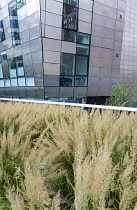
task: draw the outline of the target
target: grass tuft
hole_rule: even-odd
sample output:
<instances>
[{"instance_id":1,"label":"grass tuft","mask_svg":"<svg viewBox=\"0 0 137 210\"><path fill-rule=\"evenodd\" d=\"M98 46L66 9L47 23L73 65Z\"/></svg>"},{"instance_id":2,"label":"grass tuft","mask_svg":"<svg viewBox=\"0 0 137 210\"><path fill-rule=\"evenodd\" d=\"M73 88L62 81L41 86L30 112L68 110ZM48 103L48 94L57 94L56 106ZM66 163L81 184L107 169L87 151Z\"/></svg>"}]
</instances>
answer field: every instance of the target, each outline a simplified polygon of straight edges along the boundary
<instances>
[{"instance_id":1,"label":"grass tuft","mask_svg":"<svg viewBox=\"0 0 137 210\"><path fill-rule=\"evenodd\" d=\"M74 210L103 210L107 209L120 210L137 210L137 119L137 114L118 113L107 110L101 112L97 110L93 110L89 113L83 112L81 108L76 108L50 105L32 104L10 103L1 103L0 106L0 209L9 210L49 210L69 209Z\"/></svg>"}]
</instances>

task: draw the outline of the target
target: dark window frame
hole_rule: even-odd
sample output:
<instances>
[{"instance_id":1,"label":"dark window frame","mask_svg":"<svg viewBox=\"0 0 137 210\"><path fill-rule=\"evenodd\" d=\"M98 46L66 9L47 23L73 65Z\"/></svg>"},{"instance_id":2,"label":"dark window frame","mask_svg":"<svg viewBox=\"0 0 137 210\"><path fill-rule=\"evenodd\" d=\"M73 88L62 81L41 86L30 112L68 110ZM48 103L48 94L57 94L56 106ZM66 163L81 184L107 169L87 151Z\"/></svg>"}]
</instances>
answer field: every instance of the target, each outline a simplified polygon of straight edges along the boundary
<instances>
[{"instance_id":1,"label":"dark window frame","mask_svg":"<svg viewBox=\"0 0 137 210\"><path fill-rule=\"evenodd\" d=\"M70 87L87 87L88 81L88 72L89 60L89 56L76 54L68 53L61 53L60 69L60 79L63 77L73 77L74 85ZM75 64L74 62L75 67L74 71L74 75L69 75L65 74L67 75L61 74L61 69L62 61L61 63L62 59L62 54L70 54L74 55L75 59ZM87 59L87 69L86 74L82 75L80 75L76 74L76 66L77 62L76 64L77 56L82 57L86 57ZM87 79L86 84L86 86L77 86L75 85L75 81L76 77L85 77ZM60 83L60 87L64 87L66 86L61 86L61 85ZM69 87L68 85L67 87Z\"/></svg>"}]
</instances>

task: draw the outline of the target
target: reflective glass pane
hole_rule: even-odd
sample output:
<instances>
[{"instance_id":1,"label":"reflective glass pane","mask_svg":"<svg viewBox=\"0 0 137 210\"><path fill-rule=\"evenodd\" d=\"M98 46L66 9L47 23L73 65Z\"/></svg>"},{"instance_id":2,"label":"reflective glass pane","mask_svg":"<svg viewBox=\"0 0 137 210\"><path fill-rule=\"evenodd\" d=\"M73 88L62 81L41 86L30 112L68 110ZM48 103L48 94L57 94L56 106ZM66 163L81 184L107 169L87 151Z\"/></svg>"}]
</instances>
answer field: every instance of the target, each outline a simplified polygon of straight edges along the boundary
<instances>
[{"instance_id":1,"label":"reflective glass pane","mask_svg":"<svg viewBox=\"0 0 137 210\"><path fill-rule=\"evenodd\" d=\"M63 2L70 5L77 7L78 7L78 4L79 0L64 0Z\"/></svg>"},{"instance_id":2,"label":"reflective glass pane","mask_svg":"<svg viewBox=\"0 0 137 210\"><path fill-rule=\"evenodd\" d=\"M16 0L13 0L13 1L9 3L9 16L17 16L17 11Z\"/></svg>"},{"instance_id":3,"label":"reflective glass pane","mask_svg":"<svg viewBox=\"0 0 137 210\"><path fill-rule=\"evenodd\" d=\"M34 77L26 77L26 85L29 86L35 86L34 79Z\"/></svg>"},{"instance_id":4,"label":"reflective glass pane","mask_svg":"<svg viewBox=\"0 0 137 210\"><path fill-rule=\"evenodd\" d=\"M11 86L14 87L18 86L17 83L17 78L13 78L15 79L11 79Z\"/></svg>"},{"instance_id":5,"label":"reflective glass pane","mask_svg":"<svg viewBox=\"0 0 137 210\"><path fill-rule=\"evenodd\" d=\"M61 76L60 79L60 86L74 86L74 77L70 76Z\"/></svg>"},{"instance_id":6,"label":"reflective glass pane","mask_svg":"<svg viewBox=\"0 0 137 210\"><path fill-rule=\"evenodd\" d=\"M87 86L87 77L75 77L75 86Z\"/></svg>"},{"instance_id":7,"label":"reflective glass pane","mask_svg":"<svg viewBox=\"0 0 137 210\"><path fill-rule=\"evenodd\" d=\"M88 57L81 56L77 56L76 61L76 75L87 75L88 61Z\"/></svg>"},{"instance_id":8,"label":"reflective glass pane","mask_svg":"<svg viewBox=\"0 0 137 210\"><path fill-rule=\"evenodd\" d=\"M17 77L16 70L17 69L10 69L10 78Z\"/></svg>"},{"instance_id":9,"label":"reflective glass pane","mask_svg":"<svg viewBox=\"0 0 137 210\"><path fill-rule=\"evenodd\" d=\"M20 36L19 32L13 32L11 33L12 37L12 40L20 40Z\"/></svg>"},{"instance_id":10,"label":"reflective glass pane","mask_svg":"<svg viewBox=\"0 0 137 210\"><path fill-rule=\"evenodd\" d=\"M74 98L66 97L68 98L58 98L58 102L69 102L67 103L74 101Z\"/></svg>"},{"instance_id":11,"label":"reflective glass pane","mask_svg":"<svg viewBox=\"0 0 137 210\"><path fill-rule=\"evenodd\" d=\"M20 76L24 76L24 71L23 64L23 60L22 56L18 56L20 57L16 57L16 61L17 75Z\"/></svg>"},{"instance_id":12,"label":"reflective glass pane","mask_svg":"<svg viewBox=\"0 0 137 210\"><path fill-rule=\"evenodd\" d=\"M9 62L9 69L16 69L16 59L10 59Z\"/></svg>"},{"instance_id":13,"label":"reflective glass pane","mask_svg":"<svg viewBox=\"0 0 137 210\"><path fill-rule=\"evenodd\" d=\"M16 0L17 2L17 9L19 9L25 5L26 4L26 0Z\"/></svg>"},{"instance_id":14,"label":"reflective glass pane","mask_svg":"<svg viewBox=\"0 0 137 210\"><path fill-rule=\"evenodd\" d=\"M10 20L10 27L13 28L19 28L18 20Z\"/></svg>"},{"instance_id":15,"label":"reflective glass pane","mask_svg":"<svg viewBox=\"0 0 137 210\"><path fill-rule=\"evenodd\" d=\"M1 19L0 24L0 28L3 28L3 21Z\"/></svg>"},{"instance_id":16,"label":"reflective glass pane","mask_svg":"<svg viewBox=\"0 0 137 210\"><path fill-rule=\"evenodd\" d=\"M24 76L24 68L22 67L18 67L17 70L17 75L20 76Z\"/></svg>"},{"instance_id":17,"label":"reflective glass pane","mask_svg":"<svg viewBox=\"0 0 137 210\"><path fill-rule=\"evenodd\" d=\"M4 87L4 80L0 80L0 87Z\"/></svg>"},{"instance_id":18,"label":"reflective glass pane","mask_svg":"<svg viewBox=\"0 0 137 210\"><path fill-rule=\"evenodd\" d=\"M71 29L76 30L77 30L78 26L78 9L76 8L65 4L63 10L63 28Z\"/></svg>"},{"instance_id":19,"label":"reflective glass pane","mask_svg":"<svg viewBox=\"0 0 137 210\"><path fill-rule=\"evenodd\" d=\"M63 31L62 29L62 40L72 42L76 42L76 32L74 31L64 29Z\"/></svg>"},{"instance_id":20,"label":"reflective glass pane","mask_svg":"<svg viewBox=\"0 0 137 210\"><path fill-rule=\"evenodd\" d=\"M0 42L5 40L4 30L3 25L3 21L1 19L0 24Z\"/></svg>"},{"instance_id":21,"label":"reflective glass pane","mask_svg":"<svg viewBox=\"0 0 137 210\"><path fill-rule=\"evenodd\" d=\"M85 45L83 45L77 44L77 54L84 55L89 55L89 46Z\"/></svg>"},{"instance_id":22,"label":"reflective glass pane","mask_svg":"<svg viewBox=\"0 0 137 210\"><path fill-rule=\"evenodd\" d=\"M2 64L0 62L0 78L3 78L3 73L2 68Z\"/></svg>"},{"instance_id":23,"label":"reflective glass pane","mask_svg":"<svg viewBox=\"0 0 137 210\"><path fill-rule=\"evenodd\" d=\"M25 79L26 78L18 78L18 86L26 86Z\"/></svg>"},{"instance_id":24,"label":"reflective glass pane","mask_svg":"<svg viewBox=\"0 0 137 210\"><path fill-rule=\"evenodd\" d=\"M20 42L20 37L19 32L13 32L11 33L12 37L12 44L13 46L17 46L20 45L21 41Z\"/></svg>"},{"instance_id":25,"label":"reflective glass pane","mask_svg":"<svg viewBox=\"0 0 137 210\"><path fill-rule=\"evenodd\" d=\"M5 81L4 79L5 85L5 87L10 87L11 86L10 79L6 79Z\"/></svg>"},{"instance_id":26,"label":"reflective glass pane","mask_svg":"<svg viewBox=\"0 0 137 210\"><path fill-rule=\"evenodd\" d=\"M82 33L78 33L77 36L77 43L84 44L85 44L89 45L90 43L90 35Z\"/></svg>"},{"instance_id":27,"label":"reflective glass pane","mask_svg":"<svg viewBox=\"0 0 137 210\"><path fill-rule=\"evenodd\" d=\"M61 75L74 75L75 65L75 56L74 54L62 53L61 56Z\"/></svg>"},{"instance_id":28,"label":"reflective glass pane","mask_svg":"<svg viewBox=\"0 0 137 210\"><path fill-rule=\"evenodd\" d=\"M0 30L0 42L4 41L5 39L5 37L4 32L1 32Z\"/></svg>"},{"instance_id":29,"label":"reflective glass pane","mask_svg":"<svg viewBox=\"0 0 137 210\"><path fill-rule=\"evenodd\" d=\"M7 59L7 55L6 51L4 51L0 53L1 55L1 60L6 60Z\"/></svg>"}]
</instances>

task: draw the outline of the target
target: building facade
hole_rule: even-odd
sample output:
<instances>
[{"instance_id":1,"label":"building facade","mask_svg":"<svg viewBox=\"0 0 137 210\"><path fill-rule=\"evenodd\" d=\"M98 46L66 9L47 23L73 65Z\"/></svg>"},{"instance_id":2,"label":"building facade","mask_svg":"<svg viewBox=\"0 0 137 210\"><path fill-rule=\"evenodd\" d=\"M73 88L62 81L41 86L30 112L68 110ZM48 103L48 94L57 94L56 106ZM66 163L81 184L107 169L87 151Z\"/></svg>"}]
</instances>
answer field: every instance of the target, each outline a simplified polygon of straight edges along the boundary
<instances>
[{"instance_id":1,"label":"building facade","mask_svg":"<svg viewBox=\"0 0 137 210\"><path fill-rule=\"evenodd\" d=\"M133 80L134 85L136 85L137 63L136 59L137 49L137 30L136 17L137 5L136 0L45 0L0 0L0 97L8 97L25 98L40 99L56 101L64 101L75 100L79 102L96 103L102 103L109 96L112 86L118 82Z\"/></svg>"}]
</instances>

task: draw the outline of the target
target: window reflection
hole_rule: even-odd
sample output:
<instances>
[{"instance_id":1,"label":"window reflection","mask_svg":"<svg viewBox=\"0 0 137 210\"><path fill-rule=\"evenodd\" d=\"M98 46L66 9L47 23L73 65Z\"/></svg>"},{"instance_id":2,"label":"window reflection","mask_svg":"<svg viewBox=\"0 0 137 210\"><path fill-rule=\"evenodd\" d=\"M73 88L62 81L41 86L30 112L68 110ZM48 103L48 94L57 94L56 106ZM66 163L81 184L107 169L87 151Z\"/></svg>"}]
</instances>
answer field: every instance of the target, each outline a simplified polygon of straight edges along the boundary
<instances>
[{"instance_id":1,"label":"window reflection","mask_svg":"<svg viewBox=\"0 0 137 210\"><path fill-rule=\"evenodd\" d=\"M17 9L19 9L25 5L26 4L26 0L16 0L17 2Z\"/></svg>"},{"instance_id":2,"label":"window reflection","mask_svg":"<svg viewBox=\"0 0 137 210\"><path fill-rule=\"evenodd\" d=\"M4 81L5 87L11 87L11 84L10 79L5 79Z\"/></svg>"},{"instance_id":3,"label":"window reflection","mask_svg":"<svg viewBox=\"0 0 137 210\"><path fill-rule=\"evenodd\" d=\"M87 77L75 77L75 86L87 86Z\"/></svg>"},{"instance_id":4,"label":"window reflection","mask_svg":"<svg viewBox=\"0 0 137 210\"><path fill-rule=\"evenodd\" d=\"M74 86L74 77L68 76L61 76L60 79L60 86L68 86L66 87L70 86Z\"/></svg>"},{"instance_id":5,"label":"window reflection","mask_svg":"<svg viewBox=\"0 0 137 210\"><path fill-rule=\"evenodd\" d=\"M19 28L18 20L10 20L10 27L13 28Z\"/></svg>"},{"instance_id":6,"label":"window reflection","mask_svg":"<svg viewBox=\"0 0 137 210\"><path fill-rule=\"evenodd\" d=\"M63 29L62 30L62 40L72 42L76 42L76 32L74 31Z\"/></svg>"},{"instance_id":7,"label":"window reflection","mask_svg":"<svg viewBox=\"0 0 137 210\"><path fill-rule=\"evenodd\" d=\"M18 17L17 10L24 6L26 3L26 1L24 0L11 0L13 1L9 3L8 6L9 12L10 22L10 26L12 29L11 35L12 37L12 45L15 46L19 45L21 44L20 40L20 36L19 31L16 30L19 28ZM13 18L14 16L14 20Z\"/></svg>"},{"instance_id":8,"label":"window reflection","mask_svg":"<svg viewBox=\"0 0 137 210\"><path fill-rule=\"evenodd\" d=\"M62 53L61 58L61 75L74 75L75 65L75 55L66 53Z\"/></svg>"},{"instance_id":9,"label":"window reflection","mask_svg":"<svg viewBox=\"0 0 137 210\"><path fill-rule=\"evenodd\" d=\"M0 56L2 61L7 59L7 53L8 52L4 51L0 53Z\"/></svg>"},{"instance_id":10,"label":"window reflection","mask_svg":"<svg viewBox=\"0 0 137 210\"><path fill-rule=\"evenodd\" d=\"M77 54L83 55L87 55L88 57L89 53L89 46L85 45L77 44Z\"/></svg>"},{"instance_id":11,"label":"window reflection","mask_svg":"<svg viewBox=\"0 0 137 210\"><path fill-rule=\"evenodd\" d=\"M0 24L0 42L4 41L5 39L4 29L3 25L3 21L1 19Z\"/></svg>"},{"instance_id":12,"label":"window reflection","mask_svg":"<svg viewBox=\"0 0 137 210\"><path fill-rule=\"evenodd\" d=\"M4 80L0 80L0 87L4 87Z\"/></svg>"},{"instance_id":13,"label":"window reflection","mask_svg":"<svg viewBox=\"0 0 137 210\"><path fill-rule=\"evenodd\" d=\"M3 78L3 73L2 68L2 64L0 62L0 78Z\"/></svg>"},{"instance_id":14,"label":"window reflection","mask_svg":"<svg viewBox=\"0 0 137 210\"><path fill-rule=\"evenodd\" d=\"M75 7L64 4L63 11L63 28L77 30L78 28L78 9Z\"/></svg>"},{"instance_id":15,"label":"window reflection","mask_svg":"<svg viewBox=\"0 0 137 210\"><path fill-rule=\"evenodd\" d=\"M61 65L60 82L60 86L87 86L87 82L88 66L88 56L82 56L71 54L66 53L62 53L61 58Z\"/></svg>"},{"instance_id":16,"label":"window reflection","mask_svg":"<svg viewBox=\"0 0 137 210\"><path fill-rule=\"evenodd\" d=\"M77 36L77 43L89 45L90 43L90 35L82 33L78 33Z\"/></svg>"},{"instance_id":17,"label":"window reflection","mask_svg":"<svg viewBox=\"0 0 137 210\"><path fill-rule=\"evenodd\" d=\"M88 57L82 56L77 56L76 61L76 75L87 75L88 63Z\"/></svg>"},{"instance_id":18,"label":"window reflection","mask_svg":"<svg viewBox=\"0 0 137 210\"><path fill-rule=\"evenodd\" d=\"M16 0L13 0L13 1L9 3L9 16L17 16L17 9Z\"/></svg>"},{"instance_id":19,"label":"window reflection","mask_svg":"<svg viewBox=\"0 0 137 210\"><path fill-rule=\"evenodd\" d=\"M23 61L22 56L18 56L20 57L17 57L13 59L8 60L9 66L10 77L13 78L13 77L17 77L17 74L19 76L23 76L24 74Z\"/></svg>"},{"instance_id":20,"label":"window reflection","mask_svg":"<svg viewBox=\"0 0 137 210\"><path fill-rule=\"evenodd\" d=\"M64 3L71 5L75 7L78 7L78 4L79 0L64 0Z\"/></svg>"}]
</instances>

